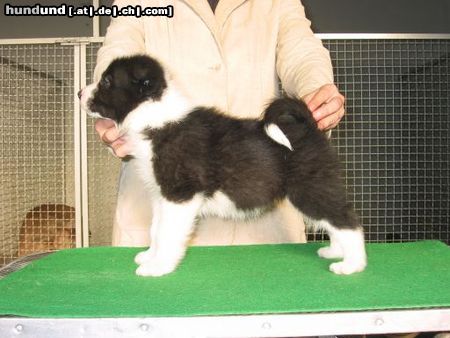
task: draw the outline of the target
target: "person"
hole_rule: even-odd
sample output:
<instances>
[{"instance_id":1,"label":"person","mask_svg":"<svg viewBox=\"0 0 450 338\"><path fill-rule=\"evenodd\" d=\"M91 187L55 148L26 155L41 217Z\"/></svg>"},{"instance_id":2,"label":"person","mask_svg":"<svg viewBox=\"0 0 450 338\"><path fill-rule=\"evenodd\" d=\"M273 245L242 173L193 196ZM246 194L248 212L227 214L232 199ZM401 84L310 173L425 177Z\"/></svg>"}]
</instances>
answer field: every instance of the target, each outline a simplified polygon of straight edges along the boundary
<instances>
[{"instance_id":1,"label":"person","mask_svg":"<svg viewBox=\"0 0 450 338\"><path fill-rule=\"evenodd\" d=\"M314 35L300 0L273 0L269 1L251 0L182 0L166 2L173 5L173 17L152 16L144 17L120 16L112 19L107 31L103 45L99 50L93 78L98 81L102 73L114 58L127 55L147 53L163 62L196 105L214 106L226 113L238 117L259 117L270 100L280 94L279 81L287 94L303 98L312 112L319 128L326 131L336 126L344 114L344 97L333 83L333 73L329 53ZM305 228L302 218L291 205L283 204L260 219L241 222L211 218L200 220L191 244L204 245L217 245L300 242L306 242ZM150 244L149 229L151 222L149 198L141 183L132 159L122 163L113 234L113 245L126 246L144 246ZM123 158L131 151L126 138L109 120L98 120L94 126L101 140L111 148L116 156ZM113 3L120 8L126 6L151 6L151 1L117 0Z\"/></svg>"}]
</instances>

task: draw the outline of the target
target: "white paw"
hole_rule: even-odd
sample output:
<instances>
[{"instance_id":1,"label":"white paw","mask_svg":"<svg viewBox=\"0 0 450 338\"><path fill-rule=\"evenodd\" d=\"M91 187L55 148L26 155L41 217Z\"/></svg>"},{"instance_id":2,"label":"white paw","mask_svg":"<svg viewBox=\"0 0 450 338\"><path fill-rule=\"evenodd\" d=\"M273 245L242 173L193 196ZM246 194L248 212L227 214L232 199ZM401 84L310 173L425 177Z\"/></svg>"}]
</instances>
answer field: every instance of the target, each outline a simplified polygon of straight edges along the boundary
<instances>
[{"instance_id":1,"label":"white paw","mask_svg":"<svg viewBox=\"0 0 450 338\"><path fill-rule=\"evenodd\" d=\"M146 262L151 260L153 255L151 254L150 249L139 253L136 255L134 260L136 264L141 265L145 263Z\"/></svg>"},{"instance_id":2,"label":"white paw","mask_svg":"<svg viewBox=\"0 0 450 338\"><path fill-rule=\"evenodd\" d=\"M342 274L347 275L362 271L366 268L366 263L364 262L358 262L360 263L355 262L341 261L343 262L332 263L329 268L330 270L336 274Z\"/></svg>"},{"instance_id":3,"label":"white paw","mask_svg":"<svg viewBox=\"0 0 450 338\"><path fill-rule=\"evenodd\" d=\"M176 269L176 264L172 264L168 262L161 261L154 259L145 262L138 267L136 271L136 275L141 276L148 276L157 277L162 276L168 274L172 272Z\"/></svg>"},{"instance_id":4,"label":"white paw","mask_svg":"<svg viewBox=\"0 0 450 338\"><path fill-rule=\"evenodd\" d=\"M336 246L327 246L329 247L324 247L319 249L317 252L320 257L328 259L341 258L343 258L343 250Z\"/></svg>"}]
</instances>

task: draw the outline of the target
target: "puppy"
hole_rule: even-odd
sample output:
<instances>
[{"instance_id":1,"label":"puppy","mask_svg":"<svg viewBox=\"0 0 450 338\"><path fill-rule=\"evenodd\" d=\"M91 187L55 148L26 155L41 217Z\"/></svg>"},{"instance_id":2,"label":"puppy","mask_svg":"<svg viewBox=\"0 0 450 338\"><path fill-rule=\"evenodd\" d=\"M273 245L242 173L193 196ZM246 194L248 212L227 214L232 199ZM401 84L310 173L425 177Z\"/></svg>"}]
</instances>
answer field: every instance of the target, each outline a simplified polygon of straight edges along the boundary
<instances>
[{"instance_id":1,"label":"puppy","mask_svg":"<svg viewBox=\"0 0 450 338\"><path fill-rule=\"evenodd\" d=\"M28 212L20 228L19 239L18 256L21 257L35 253L44 252L75 247L75 209L69 206L62 204L42 204L34 208Z\"/></svg>"},{"instance_id":2,"label":"puppy","mask_svg":"<svg viewBox=\"0 0 450 338\"><path fill-rule=\"evenodd\" d=\"M305 104L300 100L288 97L275 99L266 109L262 119L239 119L228 117L212 107L194 107L158 61L144 54L114 60L104 72L99 83L91 84L79 93L82 106L90 115L113 120L121 131L127 134L134 145L132 155L139 164L140 175L151 193L153 218L151 228L151 248L136 255L135 261L139 266L135 273L141 276L160 276L173 272L185 254L188 240L194 229L196 218L210 215L234 219L257 217L286 199L318 227L327 231L330 237L330 246L319 249L318 256L326 258L342 258L342 261L330 264L330 270L337 274L351 274L365 269L366 261L363 232L352 206L346 199L346 193L339 176L338 160L325 136L319 130Z\"/></svg>"}]
</instances>

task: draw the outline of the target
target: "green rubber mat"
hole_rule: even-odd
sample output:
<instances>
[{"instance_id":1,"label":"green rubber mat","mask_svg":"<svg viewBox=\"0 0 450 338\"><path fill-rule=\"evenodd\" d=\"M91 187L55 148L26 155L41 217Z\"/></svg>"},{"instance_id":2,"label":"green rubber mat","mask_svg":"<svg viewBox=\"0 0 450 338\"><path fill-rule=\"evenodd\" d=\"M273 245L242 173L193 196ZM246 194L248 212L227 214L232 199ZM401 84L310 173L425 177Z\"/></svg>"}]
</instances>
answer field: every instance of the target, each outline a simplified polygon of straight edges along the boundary
<instances>
[{"instance_id":1,"label":"green rubber mat","mask_svg":"<svg viewBox=\"0 0 450 338\"><path fill-rule=\"evenodd\" d=\"M450 307L450 248L444 244L436 241L392 244L367 244L369 264L364 272L348 276L336 275L328 271L329 260L320 259L315 253L324 243L222 247L190 247L186 258L175 273L160 278L140 277L135 276L133 258L140 249L101 247L64 250L35 261L23 269L9 275L0 281L0 315L13 315L35 317L119 317L229 315L280 313L291 313L444 307Z\"/></svg>"}]
</instances>

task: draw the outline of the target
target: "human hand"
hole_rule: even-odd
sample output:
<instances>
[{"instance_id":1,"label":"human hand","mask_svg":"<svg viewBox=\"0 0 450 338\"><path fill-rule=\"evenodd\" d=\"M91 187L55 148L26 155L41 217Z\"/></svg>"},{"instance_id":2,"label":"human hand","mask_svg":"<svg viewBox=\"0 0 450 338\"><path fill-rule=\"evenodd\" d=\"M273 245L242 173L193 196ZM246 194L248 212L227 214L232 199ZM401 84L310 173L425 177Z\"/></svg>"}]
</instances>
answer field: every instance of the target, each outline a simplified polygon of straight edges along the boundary
<instances>
[{"instance_id":1,"label":"human hand","mask_svg":"<svg viewBox=\"0 0 450 338\"><path fill-rule=\"evenodd\" d=\"M336 127L339 122L345 114L344 104L345 100L344 96L340 93L334 84L328 84L321 87L317 90L307 95L303 98L308 107L313 114L313 118L316 120L319 129L325 131Z\"/></svg>"},{"instance_id":2,"label":"human hand","mask_svg":"<svg viewBox=\"0 0 450 338\"><path fill-rule=\"evenodd\" d=\"M131 148L124 135L120 135L119 131L115 125L113 121L105 119L98 119L95 123L95 129L98 134L100 138L109 148L113 154L117 157L121 158L125 157L131 153Z\"/></svg>"}]
</instances>

